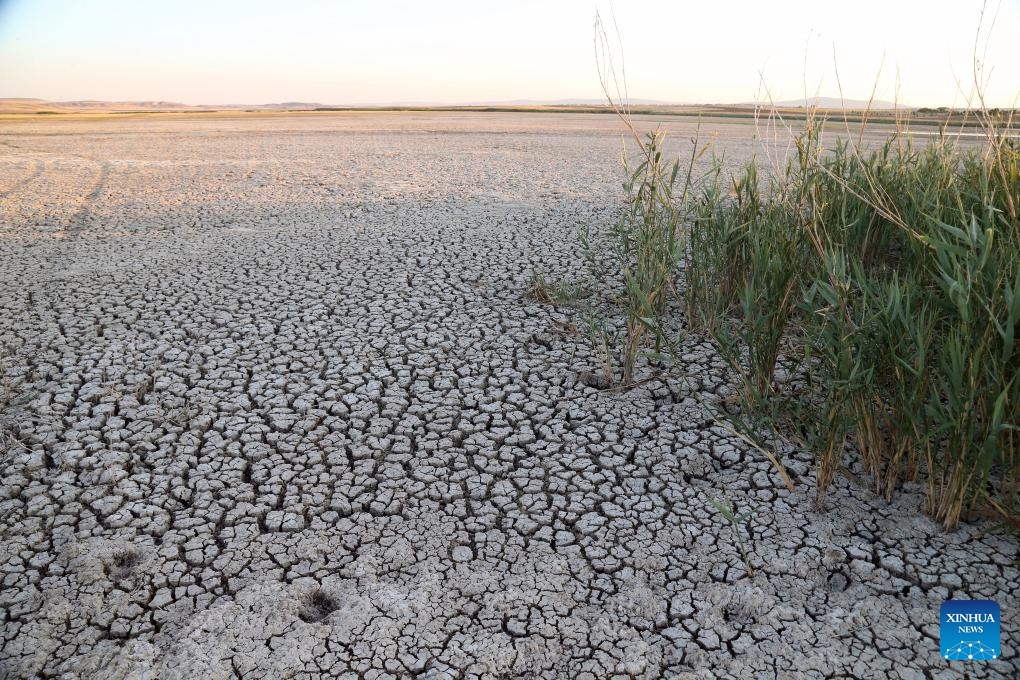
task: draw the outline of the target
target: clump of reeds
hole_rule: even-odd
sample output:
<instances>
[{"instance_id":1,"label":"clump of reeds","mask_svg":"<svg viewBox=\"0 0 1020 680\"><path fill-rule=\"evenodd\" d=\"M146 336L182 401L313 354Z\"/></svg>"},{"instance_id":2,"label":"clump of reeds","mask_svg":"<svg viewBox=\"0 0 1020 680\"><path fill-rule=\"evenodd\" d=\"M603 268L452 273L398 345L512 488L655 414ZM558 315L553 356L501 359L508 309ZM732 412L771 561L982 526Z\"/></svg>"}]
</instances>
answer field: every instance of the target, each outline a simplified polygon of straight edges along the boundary
<instances>
[{"instance_id":1,"label":"clump of reeds","mask_svg":"<svg viewBox=\"0 0 1020 680\"><path fill-rule=\"evenodd\" d=\"M695 204L685 266L685 297L690 323L713 336L742 381L747 408L786 414L789 432L816 453L819 500L849 455L856 456L880 493L889 498L901 482L925 474L929 514L952 529L966 512L987 505L1008 516L1016 514L1020 463L1017 459L1020 411L1020 145L1007 129L990 125L984 145L970 148L942 137L918 146L897 134L871 150L851 137L826 148L822 143L822 125L810 120L788 164L765 180L755 159L738 176L725 178L720 168ZM782 363L795 379L778 386L773 373Z\"/></svg>"}]
</instances>

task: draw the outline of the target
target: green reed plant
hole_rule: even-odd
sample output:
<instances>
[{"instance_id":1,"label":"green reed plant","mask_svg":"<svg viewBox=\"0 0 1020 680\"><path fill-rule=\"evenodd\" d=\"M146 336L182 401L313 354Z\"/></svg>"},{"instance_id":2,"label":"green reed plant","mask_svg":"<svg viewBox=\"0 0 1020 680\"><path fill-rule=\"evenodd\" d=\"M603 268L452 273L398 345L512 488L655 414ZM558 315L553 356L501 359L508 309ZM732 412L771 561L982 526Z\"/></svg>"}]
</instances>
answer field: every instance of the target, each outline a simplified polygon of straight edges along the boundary
<instances>
[{"instance_id":1,"label":"green reed plant","mask_svg":"<svg viewBox=\"0 0 1020 680\"><path fill-rule=\"evenodd\" d=\"M757 213L757 165L751 161L746 167L744 176L733 180L737 202L726 202L724 195L726 187L721 158L715 158L712 170L701 187L702 195L694 204L692 217L695 227L688 232L688 254L697 254L697 258L688 256L684 261L684 284L683 293L689 325L693 329L715 334L719 322L729 316L738 298L738 292L745 267L743 242L747 234L750 217Z\"/></svg>"},{"instance_id":2,"label":"green reed plant","mask_svg":"<svg viewBox=\"0 0 1020 680\"><path fill-rule=\"evenodd\" d=\"M578 315L579 325L591 344L592 351L598 363L598 367L601 373L601 384L606 388L611 387L615 382L616 371L614 358L616 345L618 344L617 335L605 317L589 305L584 305Z\"/></svg>"},{"instance_id":3,"label":"green reed plant","mask_svg":"<svg viewBox=\"0 0 1020 680\"><path fill-rule=\"evenodd\" d=\"M858 386L850 401L851 421L856 424L856 446L865 469L874 479L876 491L890 500L899 482L916 477L919 456L928 457L922 433L926 430L922 411L916 408L924 399L931 379L930 362L936 337L937 314L923 288L913 279L901 279L896 273L884 280L872 281L859 272L858 279L861 283L860 302L866 325L863 333L859 333L858 355L864 357L868 365L869 381Z\"/></svg>"},{"instance_id":4,"label":"green reed plant","mask_svg":"<svg viewBox=\"0 0 1020 680\"><path fill-rule=\"evenodd\" d=\"M1016 503L1017 453L1017 429L1020 425L1020 351L1017 346L1017 332L1020 320L1020 222L990 204L982 216L971 212L969 221L963 228L936 220L928 238L935 255L934 274L946 324L934 368L936 389L929 395L926 411L941 442L938 474L929 478L931 514L952 526L959 520L960 513L986 495L993 470L1000 473L1000 490L1012 493L1000 499L1010 507ZM992 187L982 186L990 198L995 198Z\"/></svg>"},{"instance_id":5,"label":"green reed plant","mask_svg":"<svg viewBox=\"0 0 1020 680\"><path fill-rule=\"evenodd\" d=\"M660 356L663 345L672 343L663 329L663 316L673 301L678 300L677 274L685 249L685 224L689 209L694 163L704 151L695 138L685 169L679 158L668 161L663 150L665 136L656 130L642 137L635 136L639 143L637 167L627 167L627 179L623 186L627 197L624 209L603 240L597 240L587 233L582 233L581 243L591 278L623 320L624 327L618 351L621 367L620 381L624 386L633 384L637 360L644 354Z\"/></svg>"},{"instance_id":6,"label":"green reed plant","mask_svg":"<svg viewBox=\"0 0 1020 680\"><path fill-rule=\"evenodd\" d=\"M735 176L727 176L719 160L705 182L692 180L698 145L686 170L662 162L661 136L640 137L627 111L622 57L618 66L600 16L596 15L596 62L606 99L633 136L644 159L627 181L628 211L610 234L611 265L586 249L586 259L611 282L603 290L623 290L613 301L626 320L621 355L624 383L631 384L636 360L651 337L660 346L679 268L688 325L713 337L741 383L745 417L756 418L816 452L818 501L847 462L857 460L880 494L890 498L902 482L923 476L927 484L927 512L951 529L969 512L990 508L1020 524L1018 438L1020 407L1020 151L1010 115L984 110L972 115L987 137L980 147L966 146L945 134L918 146L898 131L878 145L865 139L864 126L832 142L824 138L825 122L809 113L803 133L793 136L789 161L763 166L754 158ZM775 379L780 364L787 376L780 386Z\"/></svg>"},{"instance_id":7,"label":"green reed plant","mask_svg":"<svg viewBox=\"0 0 1020 680\"><path fill-rule=\"evenodd\" d=\"M623 292L619 302L626 319L624 346L622 354L622 383L632 383L634 368L644 340L649 331L656 335L660 319L673 292L677 266L682 252L681 214L674 203L673 194L680 168L679 158L670 164L665 160L662 147L664 138L660 132L646 135L641 161L629 176L624 188L628 195L627 208L610 233L610 241L623 285Z\"/></svg>"},{"instance_id":8,"label":"green reed plant","mask_svg":"<svg viewBox=\"0 0 1020 680\"><path fill-rule=\"evenodd\" d=\"M695 165L709 146L700 142L700 126L691 143L689 155L669 160L665 153L665 135L658 130L640 133L630 113L626 92L626 76L621 52L618 61L614 60L614 48L600 14L595 12L595 55L599 78L607 103L623 124L633 145L625 142L624 152L626 204L619 219L615 222L604 240L594 239L586 232L581 233L584 256L602 299L608 298L613 312L623 317L624 329L618 351L622 386L633 385L637 360L643 355L663 359L663 349L675 347L664 325L665 315L673 303L679 301L677 278L686 247L685 243L693 193L700 183L694 172ZM636 158L636 166L631 166L629 158ZM617 32L617 47L622 48Z\"/></svg>"}]
</instances>

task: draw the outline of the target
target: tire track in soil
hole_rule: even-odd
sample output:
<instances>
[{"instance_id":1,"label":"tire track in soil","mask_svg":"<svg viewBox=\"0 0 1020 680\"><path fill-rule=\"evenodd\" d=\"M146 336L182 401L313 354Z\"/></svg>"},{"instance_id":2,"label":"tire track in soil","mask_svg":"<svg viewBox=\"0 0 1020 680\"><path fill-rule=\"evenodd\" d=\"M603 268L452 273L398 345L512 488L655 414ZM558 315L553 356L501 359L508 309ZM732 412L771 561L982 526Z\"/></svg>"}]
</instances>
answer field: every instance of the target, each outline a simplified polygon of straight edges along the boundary
<instances>
[{"instance_id":1,"label":"tire track in soil","mask_svg":"<svg viewBox=\"0 0 1020 680\"><path fill-rule=\"evenodd\" d=\"M109 178L110 162L81 154L69 154L33 149L17 145L5 140L0 140L3 145L18 151L42 154L59 158L71 158L85 161L94 165L93 171L95 177L87 194L79 201L76 211L67 219L63 228L58 232L58 236L63 238L79 236L85 228L85 220L92 212L94 205L105 190ZM39 160L35 160L36 167L32 174L18 182L10 188L0 192L0 198L5 198L43 175L47 165Z\"/></svg>"},{"instance_id":2,"label":"tire track in soil","mask_svg":"<svg viewBox=\"0 0 1020 680\"><path fill-rule=\"evenodd\" d=\"M42 175L45 165L36 158L33 162L33 168L27 176L15 182L8 188L4 190L0 190L0 198L6 198L12 195L23 187L28 185Z\"/></svg>"}]
</instances>

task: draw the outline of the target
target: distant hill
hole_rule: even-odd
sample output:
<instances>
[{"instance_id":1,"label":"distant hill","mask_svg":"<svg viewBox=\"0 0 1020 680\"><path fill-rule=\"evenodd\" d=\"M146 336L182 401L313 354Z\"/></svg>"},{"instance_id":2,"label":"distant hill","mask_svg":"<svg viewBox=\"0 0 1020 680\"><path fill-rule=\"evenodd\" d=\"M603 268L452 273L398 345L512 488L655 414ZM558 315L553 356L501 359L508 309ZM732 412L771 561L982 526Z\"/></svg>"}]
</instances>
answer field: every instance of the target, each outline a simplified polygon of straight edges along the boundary
<instances>
[{"instance_id":1,"label":"distant hill","mask_svg":"<svg viewBox=\"0 0 1020 680\"><path fill-rule=\"evenodd\" d=\"M0 113L20 113L125 112L129 111L146 112L166 111L173 112L224 110L302 110L389 107L486 107L506 106L511 107L578 106L606 106L606 101L600 98L584 99L526 100L508 100L460 103L456 104L433 102L387 102L332 104L293 101L261 104L224 104L190 105L177 102L163 101L101 101L95 100L51 101L34 98L0 98ZM673 104L657 100L632 98L628 101L631 106L672 106Z\"/></svg>"},{"instance_id":2,"label":"distant hill","mask_svg":"<svg viewBox=\"0 0 1020 680\"><path fill-rule=\"evenodd\" d=\"M141 102L112 102L92 100L68 101L50 101L32 98L1 98L0 103L0 113L34 113L43 112L60 113L83 112L104 112L128 110L135 111L190 110L198 108L174 102L153 101Z\"/></svg>"},{"instance_id":3,"label":"distant hill","mask_svg":"<svg viewBox=\"0 0 1020 680\"><path fill-rule=\"evenodd\" d=\"M289 102L251 105L243 104L199 105L189 105L177 102L163 101L119 101L115 102L94 100L50 101L33 98L0 98L0 113L64 113L87 112L100 113L107 112L194 112L224 110L306 110L324 107L321 103Z\"/></svg>"}]
</instances>

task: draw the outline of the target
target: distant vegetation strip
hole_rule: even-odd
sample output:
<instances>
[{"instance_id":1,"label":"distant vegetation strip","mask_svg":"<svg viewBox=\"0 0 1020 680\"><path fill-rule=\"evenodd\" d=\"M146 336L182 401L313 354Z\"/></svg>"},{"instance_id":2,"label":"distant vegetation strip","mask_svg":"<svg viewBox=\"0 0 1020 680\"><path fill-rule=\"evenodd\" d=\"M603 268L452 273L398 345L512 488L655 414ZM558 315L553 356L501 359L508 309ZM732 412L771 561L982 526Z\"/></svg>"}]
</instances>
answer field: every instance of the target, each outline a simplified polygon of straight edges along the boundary
<instances>
[{"instance_id":1,"label":"distant vegetation strip","mask_svg":"<svg viewBox=\"0 0 1020 680\"><path fill-rule=\"evenodd\" d=\"M801 107L785 109L761 109L756 112L753 108L723 107L648 107L630 109L630 115L727 118L746 120L763 119L771 115L798 121L823 117L829 122L894 124L898 122L902 123L938 126L944 125L978 127L982 125L972 111L952 111L946 112L936 109L922 109L907 112L888 110L870 111L856 111L847 116L839 109L806 108ZM381 112L480 112L505 113L560 113L615 114L611 107L587 106L467 106L433 107L393 106L389 107L318 107L309 110L319 112L338 111ZM1004 118L1010 115L1010 110L1001 110Z\"/></svg>"}]
</instances>

